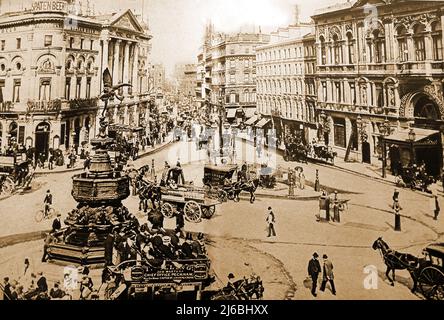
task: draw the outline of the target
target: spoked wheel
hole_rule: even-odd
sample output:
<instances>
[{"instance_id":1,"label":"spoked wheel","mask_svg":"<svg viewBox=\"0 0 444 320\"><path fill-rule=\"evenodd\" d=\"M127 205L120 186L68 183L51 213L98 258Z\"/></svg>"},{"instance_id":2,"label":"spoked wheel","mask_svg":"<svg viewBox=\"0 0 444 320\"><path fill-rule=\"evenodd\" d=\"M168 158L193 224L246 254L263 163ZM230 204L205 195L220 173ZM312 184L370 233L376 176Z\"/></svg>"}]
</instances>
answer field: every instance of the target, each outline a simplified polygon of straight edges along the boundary
<instances>
[{"instance_id":1,"label":"spoked wheel","mask_svg":"<svg viewBox=\"0 0 444 320\"><path fill-rule=\"evenodd\" d=\"M421 292L427 300L444 300L444 273L436 267L427 267L421 271L418 281Z\"/></svg>"},{"instance_id":2,"label":"spoked wheel","mask_svg":"<svg viewBox=\"0 0 444 320\"><path fill-rule=\"evenodd\" d=\"M164 217L168 218L172 218L174 214L174 207L169 203L164 203L161 208L161 213L162 213Z\"/></svg>"},{"instance_id":3,"label":"spoked wheel","mask_svg":"<svg viewBox=\"0 0 444 320\"><path fill-rule=\"evenodd\" d=\"M14 183L11 178L7 177L3 182L0 189L2 195L9 195L13 192L14 188Z\"/></svg>"},{"instance_id":4,"label":"spoked wheel","mask_svg":"<svg viewBox=\"0 0 444 320\"><path fill-rule=\"evenodd\" d=\"M184 207L184 213L186 218L191 222L196 223L200 221L201 221L202 215L202 211L200 205L196 202L192 200L186 203Z\"/></svg>"},{"instance_id":5,"label":"spoked wheel","mask_svg":"<svg viewBox=\"0 0 444 320\"><path fill-rule=\"evenodd\" d=\"M35 217L35 221L39 223L39 222L43 221L44 217L44 210L40 210L36 213Z\"/></svg>"},{"instance_id":6,"label":"spoked wheel","mask_svg":"<svg viewBox=\"0 0 444 320\"><path fill-rule=\"evenodd\" d=\"M215 206L211 206L207 207L202 207L202 213L204 218L209 219L214 215L215 211Z\"/></svg>"}]
</instances>

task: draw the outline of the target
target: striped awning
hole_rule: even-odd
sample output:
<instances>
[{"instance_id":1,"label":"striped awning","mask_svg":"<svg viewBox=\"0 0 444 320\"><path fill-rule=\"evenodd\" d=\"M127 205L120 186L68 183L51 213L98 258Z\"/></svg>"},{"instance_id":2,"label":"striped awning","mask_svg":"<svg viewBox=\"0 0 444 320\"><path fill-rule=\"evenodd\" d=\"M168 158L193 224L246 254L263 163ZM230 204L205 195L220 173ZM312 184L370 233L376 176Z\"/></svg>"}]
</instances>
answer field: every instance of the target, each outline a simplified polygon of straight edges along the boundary
<instances>
[{"instance_id":1,"label":"striped awning","mask_svg":"<svg viewBox=\"0 0 444 320\"><path fill-rule=\"evenodd\" d=\"M252 117L248 119L245 123L245 125L250 126L254 124L258 119L257 115L253 115Z\"/></svg>"},{"instance_id":2,"label":"striped awning","mask_svg":"<svg viewBox=\"0 0 444 320\"><path fill-rule=\"evenodd\" d=\"M262 118L264 119L262 119L255 125L256 127L261 128L265 126L266 124L270 122L270 119Z\"/></svg>"},{"instance_id":3,"label":"striped awning","mask_svg":"<svg viewBox=\"0 0 444 320\"><path fill-rule=\"evenodd\" d=\"M236 113L237 109L228 109L227 112L227 118L234 118L236 117Z\"/></svg>"}]
</instances>

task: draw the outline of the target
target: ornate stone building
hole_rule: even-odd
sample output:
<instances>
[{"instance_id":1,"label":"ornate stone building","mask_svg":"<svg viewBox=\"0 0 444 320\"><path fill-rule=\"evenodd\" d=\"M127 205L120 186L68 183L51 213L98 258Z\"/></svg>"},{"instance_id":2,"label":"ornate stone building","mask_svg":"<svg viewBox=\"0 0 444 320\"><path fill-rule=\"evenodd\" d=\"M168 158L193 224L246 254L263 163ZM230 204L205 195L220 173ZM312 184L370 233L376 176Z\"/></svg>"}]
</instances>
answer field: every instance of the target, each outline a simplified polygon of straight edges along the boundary
<instances>
[{"instance_id":1,"label":"ornate stone building","mask_svg":"<svg viewBox=\"0 0 444 320\"><path fill-rule=\"evenodd\" d=\"M307 141L316 134L315 111L314 88L314 36L309 34L314 31L313 25L298 22L298 25L292 25L272 33L270 43L256 48L257 80L257 86L258 98L257 109L262 117L268 119L259 122L263 129L275 128L278 140L283 142L286 135L294 136L298 134Z\"/></svg>"},{"instance_id":2,"label":"ornate stone building","mask_svg":"<svg viewBox=\"0 0 444 320\"><path fill-rule=\"evenodd\" d=\"M213 27L207 27L207 31L202 49L202 53L198 55L198 83L201 99L207 99L214 104L219 104L219 99L223 100L226 110L226 116L229 122L234 122L236 118L240 119L250 117L254 114L256 107L256 47L268 43L269 39L269 35L258 33L245 33L227 34L214 32Z\"/></svg>"},{"instance_id":3,"label":"ornate stone building","mask_svg":"<svg viewBox=\"0 0 444 320\"><path fill-rule=\"evenodd\" d=\"M319 11L312 17L316 25L318 114L321 129L319 135L338 151L339 155L346 159L374 163L385 157L385 142L390 141L388 158L403 164L425 162L430 172L437 174L442 167L442 155L441 138L432 143L435 147L418 150L412 147L401 146L407 131L411 144L423 144L438 132L443 122L444 114L443 82L444 78L443 51L443 36L442 31L444 23L444 1L359 0L354 2L348 2Z\"/></svg>"},{"instance_id":4,"label":"ornate stone building","mask_svg":"<svg viewBox=\"0 0 444 320\"><path fill-rule=\"evenodd\" d=\"M133 85L132 89L122 90L124 101L112 101L107 115L110 122L139 126L145 117L149 98L146 94L148 87L148 61L150 36L147 26L139 21L130 10L107 15L75 14L67 1L33 1L32 5L15 12L4 12L0 17L0 133L2 148L12 141L35 148L38 152L47 154L50 148L59 148L63 149L82 145L96 134L96 120L102 104L97 98L102 89L102 73L107 67L112 74L114 83L128 82Z\"/></svg>"}]
</instances>

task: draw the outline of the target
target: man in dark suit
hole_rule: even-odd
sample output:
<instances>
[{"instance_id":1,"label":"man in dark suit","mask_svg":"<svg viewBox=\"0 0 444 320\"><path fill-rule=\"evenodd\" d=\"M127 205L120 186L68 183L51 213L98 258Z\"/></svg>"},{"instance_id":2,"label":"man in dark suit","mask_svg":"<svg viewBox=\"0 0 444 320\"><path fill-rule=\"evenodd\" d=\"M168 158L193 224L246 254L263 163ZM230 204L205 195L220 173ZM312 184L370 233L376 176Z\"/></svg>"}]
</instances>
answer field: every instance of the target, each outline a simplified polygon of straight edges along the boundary
<instances>
[{"instance_id":1,"label":"man in dark suit","mask_svg":"<svg viewBox=\"0 0 444 320\"><path fill-rule=\"evenodd\" d=\"M176 234L179 233L179 237L182 238L184 238L185 237L184 228L185 225L183 213L180 209L176 213L176 230L175 228Z\"/></svg>"},{"instance_id":2,"label":"man in dark suit","mask_svg":"<svg viewBox=\"0 0 444 320\"><path fill-rule=\"evenodd\" d=\"M53 233L58 232L61 228L62 227L61 224L61 215L62 214L58 213L56 218L53 220L52 227L52 231Z\"/></svg>"},{"instance_id":3,"label":"man in dark suit","mask_svg":"<svg viewBox=\"0 0 444 320\"><path fill-rule=\"evenodd\" d=\"M51 190L47 190L46 197L45 195L44 202L44 213L46 217L47 215L49 210L52 204L52 195L50 191Z\"/></svg>"},{"instance_id":4,"label":"man in dark suit","mask_svg":"<svg viewBox=\"0 0 444 320\"><path fill-rule=\"evenodd\" d=\"M309 260L308 267L308 275L311 277L312 281L312 287L311 292L314 297L316 297L317 296L316 291L318 276L321 271L321 267L319 262L318 259L319 255L315 252L313 255L313 258Z\"/></svg>"},{"instance_id":5,"label":"man in dark suit","mask_svg":"<svg viewBox=\"0 0 444 320\"><path fill-rule=\"evenodd\" d=\"M191 243L193 239L192 240L192 235L189 233L187 233L186 237L186 241L182 244L181 249L182 254L184 259L191 259L195 258L192 248Z\"/></svg>"},{"instance_id":6,"label":"man in dark suit","mask_svg":"<svg viewBox=\"0 0 444 320\"><path fill-rule=\"evenodd\" d=\"M37 285L39 293L47 293L48 289L47 280L46 282L46 277L44 277L43 272L39 272L38 274L39 278L37 282Z\"/></svg>"},{"instance_id":7,"label":"man in dark suit","mask_svg":"<svg viewBox=\"0 0 444 320\"><path fill-rule=\"evenodd\" d=\"M3 289L4 296L3 300L11 300L11 286L9 282L9 278L7 277L4 278Z\"/></svg>"},{"instance_id":8,"label":"man in dark suit","mask_svg":"<svg viewBox=\"0 0 444 320\"><path fill-rule=\"evenodd\" d=\"M115 234L113 233L109 233L105 240L104 245L104 250L105 266L109 266L112 265L113 251L114 246Z\"/></svg>"}]
</instances>

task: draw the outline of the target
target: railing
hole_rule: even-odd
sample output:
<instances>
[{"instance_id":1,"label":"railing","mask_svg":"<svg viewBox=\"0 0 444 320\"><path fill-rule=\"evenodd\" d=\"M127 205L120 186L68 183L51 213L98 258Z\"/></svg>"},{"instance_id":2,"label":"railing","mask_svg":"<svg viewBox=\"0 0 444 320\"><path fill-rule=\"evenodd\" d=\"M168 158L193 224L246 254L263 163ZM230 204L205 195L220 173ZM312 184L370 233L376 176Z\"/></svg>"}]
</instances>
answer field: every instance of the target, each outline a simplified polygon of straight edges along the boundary
<instances>
[{"instance_id":1,"label":"railing","mask_svg":"<svg viewBox=\"0 0 444 320\"><path fill-rule=\"evenodd\" d=\"M56 113L60 111L61 109L61 100L59 99L55 99L57 100L42 101L28 100L27 105L27 112L30 113Z\"/></svg>"},{"instance_id":2,"label":"railing","mask_svg":"<svg viewBox=\"0 0 444 320\"><path fill-rule=\"evenodd\" d=\"M98 98L90 98L88 99L74 99L69 101L69 108L72 109L94 108L98 106Z\"/></svg>"},{"instance_id":3,"label":"railing","mask_svg":"<svg viewBox=\"0 0 444 320\"><path fill-rule=\"evenodd\" d=\"M7 101L3 102L0 102L0 112L8 112L13 111L14 107L14 103L11 101Z\"/></svg>"}]
</instances>

